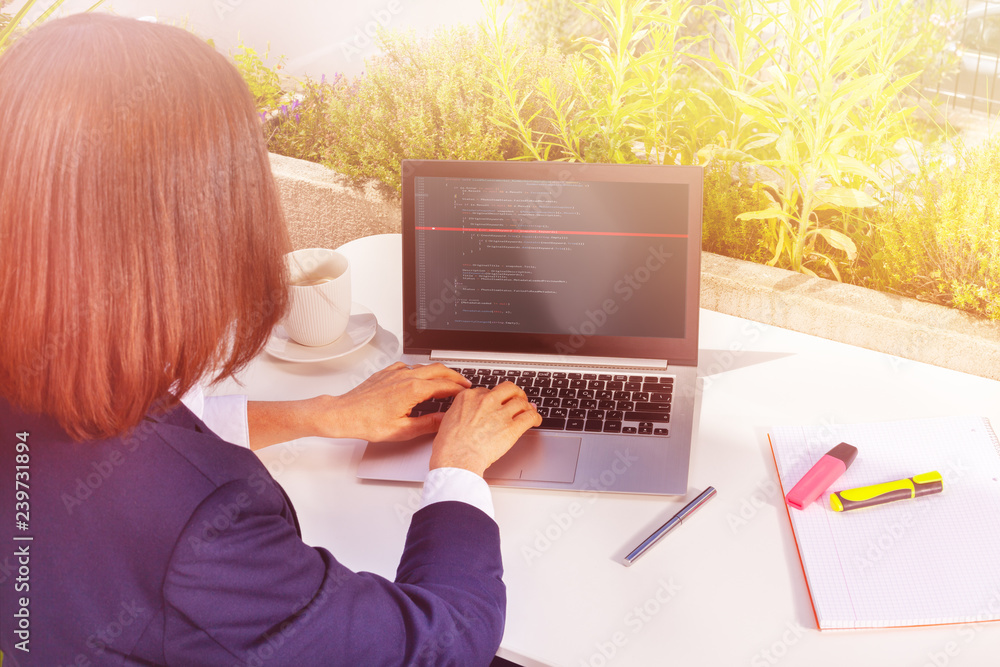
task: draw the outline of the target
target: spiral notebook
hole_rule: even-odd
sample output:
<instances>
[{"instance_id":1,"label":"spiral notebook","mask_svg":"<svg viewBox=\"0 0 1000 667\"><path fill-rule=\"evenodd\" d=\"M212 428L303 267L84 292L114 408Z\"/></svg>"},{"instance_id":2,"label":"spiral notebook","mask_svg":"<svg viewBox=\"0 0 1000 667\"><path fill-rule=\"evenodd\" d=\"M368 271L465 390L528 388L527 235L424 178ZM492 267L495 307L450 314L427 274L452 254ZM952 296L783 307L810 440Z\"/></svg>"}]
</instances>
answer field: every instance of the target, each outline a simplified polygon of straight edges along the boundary
<instances>
[{"instance_id":1,"label":"spiral notebook","mask_svg":"<svg viewBox=\"0 0 1000 667\"><path fill-rule=\"evenodd\" d=\"M950 417L866 424L776 427L768 434L783 496L832 446L844 441L859 448L857 459L823 496L802 512L786 505L819 630L932 625L1000 620L1000 445L988 420L982 417ZM932 471L940 471L944 481L943 493L846 512L833 512L828 504L830 492L901 479Z\"/></svg>"}]
</instances>

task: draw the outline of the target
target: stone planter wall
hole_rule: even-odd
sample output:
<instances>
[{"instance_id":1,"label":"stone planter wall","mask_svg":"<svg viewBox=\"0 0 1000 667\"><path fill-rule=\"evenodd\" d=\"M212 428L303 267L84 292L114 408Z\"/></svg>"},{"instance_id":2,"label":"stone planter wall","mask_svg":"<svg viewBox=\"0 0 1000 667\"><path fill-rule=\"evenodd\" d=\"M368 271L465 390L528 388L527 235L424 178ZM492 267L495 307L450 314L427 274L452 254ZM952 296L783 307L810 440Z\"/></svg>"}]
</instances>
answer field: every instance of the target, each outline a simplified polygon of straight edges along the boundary
<instances>
[{"instance_id":1,"label":"stone planter wall","mask_svg":"<svg viewBox=\"0 0 1000 667\"><path fill-rule=\"evenodd\" d=\"M374 187L363 189L353 186L349 178L318 164L271 153L272 171L279 188L293 247L297 249L314 247L335 248L353 239L383 233L396 233L400 231L401 213L399 204L382 196Z\"/></svg>"},{"instance_id":2,"label":"stone planter wall","mask_svg":"<svg viewBox=\"0 0 1000 667\"><path fill-rule=\"evenodd\" d=\"M1000 323L986 321L949 308L707 253L702 254L702 307L756 321L1000 381ZM337 247L351 240L368 235L400 232L400 204L379 194L375 188L362 189L352 186L347 178L320 165L271 154L272 168L280 190L294 247Z\"/></svg>"},{"instance_id":3,"label":"stone planter wall","mask_svg":"<svg viewBox=\"0 0 1000 667\"><path fill-rule=\"evenodd\" d=\"M901 357L989 378L1000 380L1000 323L984 320L954 309L854 286L703 252L701 305L705 308Z\"/></svg>"}]
</instances>

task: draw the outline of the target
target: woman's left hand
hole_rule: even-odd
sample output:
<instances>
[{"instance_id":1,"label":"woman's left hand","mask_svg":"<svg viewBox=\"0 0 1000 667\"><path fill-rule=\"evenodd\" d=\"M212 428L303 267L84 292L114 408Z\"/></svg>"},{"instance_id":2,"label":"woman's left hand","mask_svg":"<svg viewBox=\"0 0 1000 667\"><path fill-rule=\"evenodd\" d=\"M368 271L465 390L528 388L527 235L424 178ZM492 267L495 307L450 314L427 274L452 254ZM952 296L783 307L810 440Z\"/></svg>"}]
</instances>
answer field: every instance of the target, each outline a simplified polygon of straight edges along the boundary
<instances>
[{"instance_id":1,"label":"woman's left hand","mask_svg":"<svg viewBox=\"0 0 1000 667\"><path fill-rule=\"evenodd\" d=\"M439 363L411 367L401 362L397 362L374 374L352 390L340 396L331 397L329 410L318 416L320 434L329 437L347 437L378 441L398 441L437 431L444 413L434 413L418 417L410 417L409 413L415 405L430 398L453 396L468 388L471 383L457 372Z\"/></svg>"}]
</instances>

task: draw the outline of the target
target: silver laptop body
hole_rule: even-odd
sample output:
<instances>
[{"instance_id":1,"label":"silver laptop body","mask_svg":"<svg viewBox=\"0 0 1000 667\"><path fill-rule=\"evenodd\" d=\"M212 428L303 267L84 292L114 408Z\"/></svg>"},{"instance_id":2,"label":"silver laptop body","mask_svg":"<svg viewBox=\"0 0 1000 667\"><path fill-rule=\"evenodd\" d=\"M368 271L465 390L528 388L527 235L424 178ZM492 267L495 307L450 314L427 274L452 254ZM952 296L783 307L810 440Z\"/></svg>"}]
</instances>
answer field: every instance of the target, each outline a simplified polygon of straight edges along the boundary
<instances>
[{"instance_id":1,"label":"silver laptop body","mask_svg":"<svg viewBox=\"0 0 1000 667\"><path fill-rule=\"evenodd\" d=\"M403 361L410 364L442 362L486 386L508 379L523 387L545 418L542 428L531 430L484 475L490 484L506 486L658 494L686 494L696 401L703 170L699 167L528 162L412 161L403 162ZM368 443L357 474L361 479L420 482L427 472L432 435L401 443ZM429 403L417 408L425 411L443 409Z\"/></svg>"}]
</instances>

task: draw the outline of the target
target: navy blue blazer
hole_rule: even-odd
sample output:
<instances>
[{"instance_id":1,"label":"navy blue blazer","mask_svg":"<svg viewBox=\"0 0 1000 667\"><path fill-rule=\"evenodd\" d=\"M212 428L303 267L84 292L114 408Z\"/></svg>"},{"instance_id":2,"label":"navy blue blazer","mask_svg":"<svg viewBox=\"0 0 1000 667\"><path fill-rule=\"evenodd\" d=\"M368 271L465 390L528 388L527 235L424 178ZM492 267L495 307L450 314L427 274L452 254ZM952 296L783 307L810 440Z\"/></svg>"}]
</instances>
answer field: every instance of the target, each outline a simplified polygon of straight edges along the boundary
<instances>
[{"instance_id":1,"label":"navy blue blazer","mask_svg":"<svg viewBox=\"0 0 1000 667\"><path fill-rule=\"evenodd\" d=\"M0 641L5 667L20 665L207 665L259 667L274 665L489 665L502 637L505 601L497 524L480 510L458 501L432 504L414 514L394 582L372 574L347 570L327 550L303 544L292 505L253 452L220 440L183 405L158 418L148 418L131 435L76 444L48 418L21 414L0 398Z\"/></svg>"}]
</instances>

